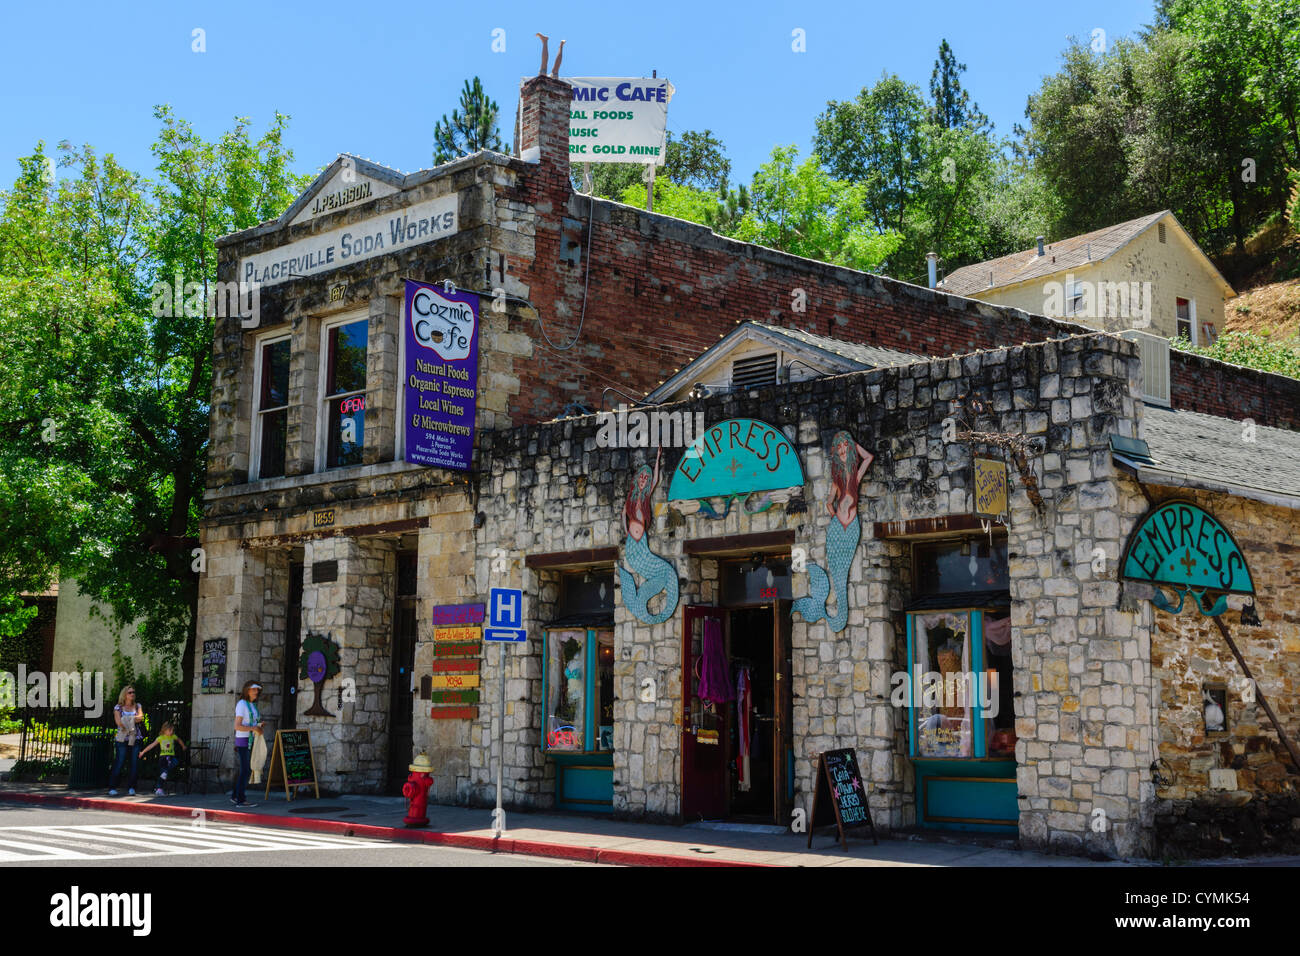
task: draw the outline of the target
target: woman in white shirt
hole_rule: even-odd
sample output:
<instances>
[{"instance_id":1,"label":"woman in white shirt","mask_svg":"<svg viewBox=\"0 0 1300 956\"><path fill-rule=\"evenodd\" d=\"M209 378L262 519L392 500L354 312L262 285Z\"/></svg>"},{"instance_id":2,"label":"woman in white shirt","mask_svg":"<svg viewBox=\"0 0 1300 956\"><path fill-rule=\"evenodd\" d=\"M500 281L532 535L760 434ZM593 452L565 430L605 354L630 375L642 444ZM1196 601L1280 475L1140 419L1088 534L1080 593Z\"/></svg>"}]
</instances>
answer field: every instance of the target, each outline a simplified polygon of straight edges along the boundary
<instances>
[{"instance_id":1,"label":"woman in white shirt","mask_svg":"<svg viewBox=\"0 0 1300 956\"><path fill-rule=\"evenodd\" d=\"M114 708L114 718L117 729L115 736L115 758L110 775L110 796L118 795L117 787L121 772L128 756L130 760L128 795L135 795L139 751L143 736L143 707L136 700L134 687L125 686L120 693L117 704Z\"/></svg>"},{"instance_id":2,"label":"woman in white shirt","mask_svg":"<svg viewBox=\"0 0 1300 956\"><path fill-rule=\"evenodd\" d=\"M235 732L235 751L238 764L231 802L238 807L252 807L257 805L246 801L245 788L250 775L251 763L251 734L262 735L263 731L261 718L256 703L262 686L253 681L247 681L243 686L235 712L234 726Z\"/></svg>"}]
</instances>

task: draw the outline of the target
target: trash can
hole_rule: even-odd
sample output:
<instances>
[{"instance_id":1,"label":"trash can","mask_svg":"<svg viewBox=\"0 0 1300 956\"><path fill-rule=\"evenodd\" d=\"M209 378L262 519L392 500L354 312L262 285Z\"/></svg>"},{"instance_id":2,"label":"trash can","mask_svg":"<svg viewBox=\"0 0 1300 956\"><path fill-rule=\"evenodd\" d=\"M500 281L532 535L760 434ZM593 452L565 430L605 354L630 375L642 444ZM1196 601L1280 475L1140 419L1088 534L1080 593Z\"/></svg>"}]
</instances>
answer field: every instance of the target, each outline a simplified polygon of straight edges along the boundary
<instances>
[{"instance_id":1,"label":"trash can","mask_svg":"<svg viewBox=\"0 0 1300 956\"><path fill-rule=\"evenodd\" d=\"M88 789L107 787L111 758L111 739L99 734L79 734L71 736L69 771L69 789Z\"/></svg>"}]
</instances>

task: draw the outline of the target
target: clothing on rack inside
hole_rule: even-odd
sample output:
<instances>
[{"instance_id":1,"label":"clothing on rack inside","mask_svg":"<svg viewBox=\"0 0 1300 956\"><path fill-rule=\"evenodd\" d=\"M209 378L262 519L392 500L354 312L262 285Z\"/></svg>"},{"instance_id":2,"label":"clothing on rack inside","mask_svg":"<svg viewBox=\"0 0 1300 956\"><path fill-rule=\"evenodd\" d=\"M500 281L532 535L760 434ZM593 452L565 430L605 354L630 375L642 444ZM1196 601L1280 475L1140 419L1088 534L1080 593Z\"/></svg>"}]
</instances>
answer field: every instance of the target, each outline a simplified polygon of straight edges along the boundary
<instances>
[{"instance_id":1,"label":"clothing on rack inside","mask_svg":"<svg viewBox=\"0 0 1300 956\"><path fill-rule=\"evenodd\" d=\"M750 791L752 781L750 767L752 692L752 687L749 667L738 668L736 686L738 742L737 766L738 772L738 786L741 791Z\"/></svg>"}]
</instances>

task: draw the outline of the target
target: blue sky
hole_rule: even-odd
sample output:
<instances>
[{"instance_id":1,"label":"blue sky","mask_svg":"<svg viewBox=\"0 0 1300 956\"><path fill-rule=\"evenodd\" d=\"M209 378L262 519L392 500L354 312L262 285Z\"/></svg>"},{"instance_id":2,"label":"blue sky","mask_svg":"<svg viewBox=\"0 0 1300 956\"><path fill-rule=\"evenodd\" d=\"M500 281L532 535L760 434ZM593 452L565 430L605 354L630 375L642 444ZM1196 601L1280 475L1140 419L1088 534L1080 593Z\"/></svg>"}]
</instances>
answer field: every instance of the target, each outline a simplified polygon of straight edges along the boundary
<instances>
[{"instance_id":1,"label":"blue sky","mask_svg":"<svg viewBox=\"0 0 1300 956\"><path fill-rule=\"evenodd\" d=\"M990 0L825 4L753 0L728 6L669 2L651 4L567 3L370 4L353 2L153 2L101 3L10 4L0 36L0 110L0 189L13 182L17 157L30 153L36 141L88 143L137 171L153 172L154 104L168 102L210 139L222 133L236 116L249 116L259 132L275 110L290 114L296 171L314 173L341 152L352 152L406 171L431 166L433 124L455 106L463 79L478 75L500 107L504 133L513 128L519 78L536 73L540 57L537 30L567 41L561 75L646 76L655 68L678 90L669 108L669 129L713 129L733 161L733 180L746 180L778 142L809 146L815 117L830 99L846 99L890 71L926 89L939 42L946 37L968 69L963 82L1003 136L1023 117L1026 98L1058 65L1069 34L1087 40L1098 27L1111 39L1134 34L1153 17L1149 0L1091 0L1086 4ZM506 52L491 52L493 29L505 29ZM192 52L193 29L205 30L206 53ZM805 30L807 52L791 51L794 29Z\"/></svg>"}]
</instances>

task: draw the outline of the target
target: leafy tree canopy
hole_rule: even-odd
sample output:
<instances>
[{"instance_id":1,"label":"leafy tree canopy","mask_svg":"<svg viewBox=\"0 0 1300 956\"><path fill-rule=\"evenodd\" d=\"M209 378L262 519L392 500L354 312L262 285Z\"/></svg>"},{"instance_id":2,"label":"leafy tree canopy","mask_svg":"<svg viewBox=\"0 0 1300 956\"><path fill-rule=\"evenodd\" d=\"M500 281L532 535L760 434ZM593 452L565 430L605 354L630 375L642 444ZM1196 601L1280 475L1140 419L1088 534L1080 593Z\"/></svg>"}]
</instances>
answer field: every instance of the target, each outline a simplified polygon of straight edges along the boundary
<instances>
[{"instance_id":1,"label":"leafy tree canopy","mask_svg":"<svg viewBox=\"0 0 1300 956\"><path fill-rule=\"evenodd\" d=\"M76 577L84 591L109 605L116 627L136 622L144 649L176 652L193 638L197 588L195 548L204 486L213 331L210 308L184 308L186 297L202 303L217 275L216 237L277 216L308 181L288 171L292 156L282 143L288 118L277 113L266 133L256 138L243 118L217 140L207 141L168 107L158 107L157 171L152 182L85 147L60 144L57 167L43 144L20 162L18 179L0 195L0 350L0 387L9 396L0 421L0 620L16 607L18 593L45 590L58 574ZM158 315L151 307L158 282L195 289Z\"/></svg>"}]
</instances>

